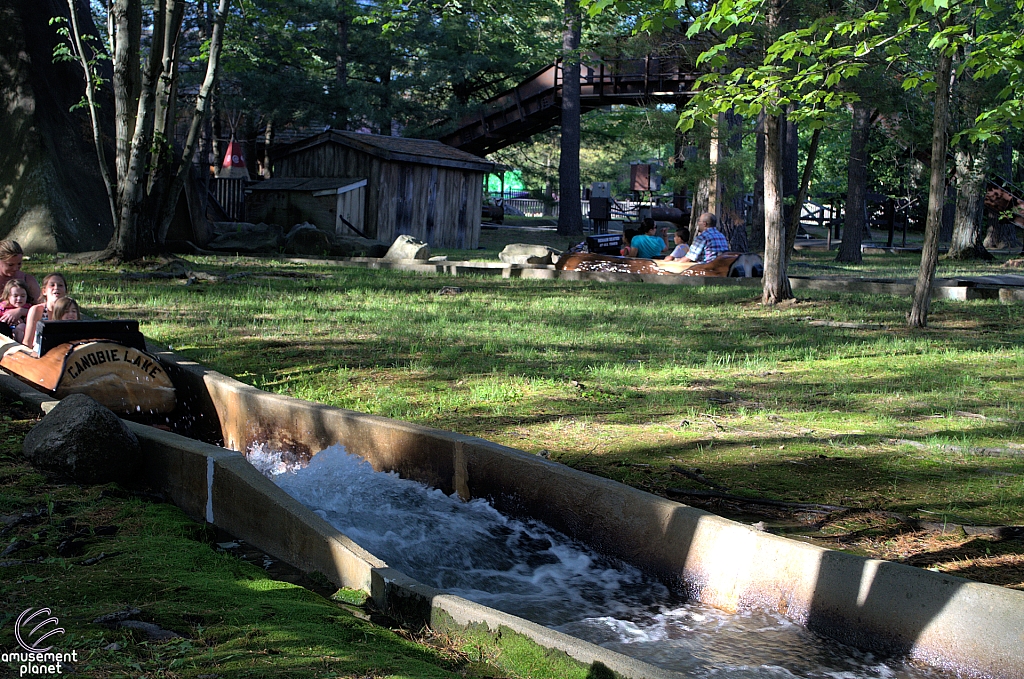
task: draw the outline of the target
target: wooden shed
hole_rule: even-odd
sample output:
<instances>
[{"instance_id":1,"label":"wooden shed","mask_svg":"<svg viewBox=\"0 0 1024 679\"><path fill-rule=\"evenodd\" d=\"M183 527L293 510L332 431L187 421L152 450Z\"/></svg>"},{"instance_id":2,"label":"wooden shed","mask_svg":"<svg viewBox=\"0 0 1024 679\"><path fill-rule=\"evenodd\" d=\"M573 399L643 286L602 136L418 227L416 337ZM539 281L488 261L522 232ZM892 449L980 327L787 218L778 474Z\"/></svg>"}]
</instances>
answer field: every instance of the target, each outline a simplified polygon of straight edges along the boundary
<instances>
[{"instance_id":1,"label":"wooden shed","mask_svg":"<svg viewBox=\"0 0 1024 679\"><path fill-rule=\"evenodd\" d=\"M343 178L276 177L251 184L246 189L245 209L246 221L253 223L263 222L280 225L286 230L298 223L308 222L316 225L319 229L340 235L363 235L365 231L365 179Z\"/></svg>"},{"instance_id":2,"label":"wooden shed","mask_svg":"<svg viewBox=\"0 0 1024 679\"><path fill-rule=\"evenodd\" d=\"M437 247L474 249L478 246L484 176L496 167L491 162L436 141L328 130L320 134L271 150L274 178L310 178L361 177L367 179L364 223L366 236L390 243L399 235L410 235Z\"/></svg>"}]
</instances>

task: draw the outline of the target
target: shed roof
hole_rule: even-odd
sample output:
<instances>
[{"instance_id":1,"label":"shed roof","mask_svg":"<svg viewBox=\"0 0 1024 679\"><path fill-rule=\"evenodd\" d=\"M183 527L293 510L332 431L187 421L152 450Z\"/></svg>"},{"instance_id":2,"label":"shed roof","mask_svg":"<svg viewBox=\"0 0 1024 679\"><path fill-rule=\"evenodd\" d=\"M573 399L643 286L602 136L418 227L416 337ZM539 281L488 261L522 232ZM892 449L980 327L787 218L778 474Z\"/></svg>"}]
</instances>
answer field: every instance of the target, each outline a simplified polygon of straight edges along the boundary
<instances>
[{"instance_id":1,"label":"shed roof","mask_svg":"<svg viewBox=\"0 0 1024 679\"><path fill-rule=\"evenodd\" d=\"M399 162L407 162L489 172L495 171L497 165L482 158L435 140L430 140L378 135L336 130L328 130L318 134L271 150L272 158L277 159L327 143L338 144L361 151L385 160Z\"/></svg>"},{"instance_id":2,"label":"shed roof","mask_svg":"<svg viewBox=\"0 0 1024 679\"><path fill-rule=\"evenodd\" d=\"M350 178L338 178L277 177L249 184L246 188L246 192L257 191L279 191L326 192L335 193L339 189L349 188L354 189L366 185L366 179Z\"/></svg>"}]
</instances>

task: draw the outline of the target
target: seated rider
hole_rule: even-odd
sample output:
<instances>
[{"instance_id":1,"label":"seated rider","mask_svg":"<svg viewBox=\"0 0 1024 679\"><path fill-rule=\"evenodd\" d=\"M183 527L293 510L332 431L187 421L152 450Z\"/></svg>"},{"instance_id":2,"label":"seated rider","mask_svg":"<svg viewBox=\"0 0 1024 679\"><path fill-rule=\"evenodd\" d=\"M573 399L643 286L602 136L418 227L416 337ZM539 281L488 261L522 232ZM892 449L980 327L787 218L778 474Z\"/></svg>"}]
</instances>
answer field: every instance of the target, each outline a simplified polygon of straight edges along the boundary
<instances>
[{"instance_id":1,"label":"seated rider","mask_svg":"<svg viewBox=\"0 0 1024 679\"><path fill-rule=\"evenodd\" d=\"M0 301L0 318L6 317L13 318L10 322L4 321L0 326L0 333L10 336L17 342L23 342L25 327L25 320L10 312L21 310L26 311L32 307L28 302L28 288L23 281L13 278L7 281L2 293L3 297Z\"/></svg>"},{"instance_id":2,"label":"seated rider","mask_svg":"<svg viewBox=\"0 0 1024 679\"><path fill-rule=\"evenodd\" d=\"M664 257L665 261L681 260L688 250L689 231L688 228L680 226L675 232L674 239L675 246L672 252Z\"/></svg>"},{"instance_id":3,"label":"seated rider","mask_svg":"<svg viewBox=\"0 0 1024 679\"><path fill-rule=\"evenodd\" d=\"M81 320L81 314L77 301L69 297L63 297L54 302L52 313L51 320L60 321L76 321Z\"/></svg>"},{"instance_id":4,"label":"seated rider","mask_svg":"<svg viewBox=\"0 0 1024 679\"><path fill-rule=\"evenodd\" d=\"M723 253L729 251L729 244L726 238L716 227L717 219L714 214L705 212L698 219L696 228L697 234L683 258L691 262L702 263L710 262Z\"/></svg>"},{"instance_id":5,"label":"seated rider","mask_svg":"<svg viewBox=\"0 0 1024 679\"><path fill-rule=\"evenodd\" d=\"M631 228L625 228L623 232L622 241L622 246L620 250L620 255L624 257L630 256L630 250L632 239L637 235L638 231Z\"/></svg>"},{"instance_id":6,"label":"seated rider","mask_svg":"<svg viewBox=\"0 0 1024 679\"><path fill-rule=\"evenodd\" d=\"M656 235L657 227L653 219L647 218L642 221L639 233L632 240L628 249L629 256L650 259L661 255L667 246L663 237Z\"/></svg>"},{"instance_id":7,"label":"seated rider","mask_svg":"<svg viewBox=\"0 0 1024 679\"><path fill-rule=\"evenodd\" d=\"M41 328L40 321L53 319L52 313L54 305L59 299L67 296L67 284L65 278L60 273L52 273L42 280L42 301L30 308L26 322L26 328L23 343L34 346L38 353L41 338L37 331Z\"/></svg>"}]
</instances>

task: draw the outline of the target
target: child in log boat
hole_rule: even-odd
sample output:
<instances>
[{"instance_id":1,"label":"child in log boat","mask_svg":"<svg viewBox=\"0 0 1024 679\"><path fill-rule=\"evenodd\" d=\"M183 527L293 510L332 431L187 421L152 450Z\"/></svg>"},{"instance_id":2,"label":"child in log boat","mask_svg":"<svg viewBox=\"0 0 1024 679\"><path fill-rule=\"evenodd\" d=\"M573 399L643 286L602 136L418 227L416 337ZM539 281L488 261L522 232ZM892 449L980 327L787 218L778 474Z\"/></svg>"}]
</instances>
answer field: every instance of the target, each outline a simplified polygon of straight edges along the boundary
<instances>
[{"instance_id":1,"label":"child in log boat","mask_svg":"<svg viewBox=\"0 0 1024 679\"><path fill-rule=\"evenodd\" d=\"M61 321L76 321L81 320L81 314L77 301L69 297L62 297L53 306L52 320Z\"/></svg>"},{"instance_id":2,"label":"child in log boat","mask_svg":"<svg viewBox=\"0 0 1024 679\"><path fill-rule=\"evenodd\" d=\"M42 327L38 322L51 319L54 304L60 299L67 296L67 283L62 274L52 273L44 278L42 288L43 301L30 309L26 320L25 339L31 341L37 353L40 347L39 331Z\"/></svg>"},{"instance_id":3,"label":"child in log boat","mask_svg":"<svg viewBox=\"0 0 1024 679\"><path fill-rule=\"evenodd\" d=\"M13 311L24 310L26 315L31 306L28 302L28 289L24 282L16 279L10 279L5 285L3 291L3 298L0 302L0 314L14 318L13 322L8 323L4 320L4 327L10 329L9 336L18 342L23 342L25 331L25 317L7 313Z\"/></svg>"},{"instance_id":4,"label":"child in log boat","mask_svg":"<svg viewBox=\"0 0 1024 679\"><path fill-rule=\"evenodd\" d=\"M679 227L675 233L674 238L675 247L671 253L664 258L665 261L673 261L682 259L688 250L689 230L685 227Z\"/></svg>"}]
</instances>

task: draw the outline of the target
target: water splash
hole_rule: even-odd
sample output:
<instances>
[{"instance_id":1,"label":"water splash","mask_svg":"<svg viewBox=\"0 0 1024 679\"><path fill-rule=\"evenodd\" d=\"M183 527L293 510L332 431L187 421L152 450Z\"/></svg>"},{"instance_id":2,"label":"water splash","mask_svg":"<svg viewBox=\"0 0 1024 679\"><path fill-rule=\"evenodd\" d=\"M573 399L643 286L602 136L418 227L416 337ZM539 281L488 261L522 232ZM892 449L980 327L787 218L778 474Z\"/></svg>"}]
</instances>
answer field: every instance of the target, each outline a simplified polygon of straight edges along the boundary
<instances>
[{"instance_id":1,"label":"water splash","mask_svg":"<svg viewBox=\"0 0 1024 679\"><path fill-rule=\"evenodd\" d=\"M305 465L257 445L246 454L251 462L280 487L373 554L417 580L471 600L536 622L650 663L698 677L726 675L731 679L799 677L809 679L939 679L953 675L896 661L887 661L818 637L781 616L758 612L729 614L695 602L684 601L659 582L627 564L599 554L536 521L507 518L481 498L467 502L392 473L374 472L368 463L337 445L320 452Z\"/></svg>"}]
</instances>

